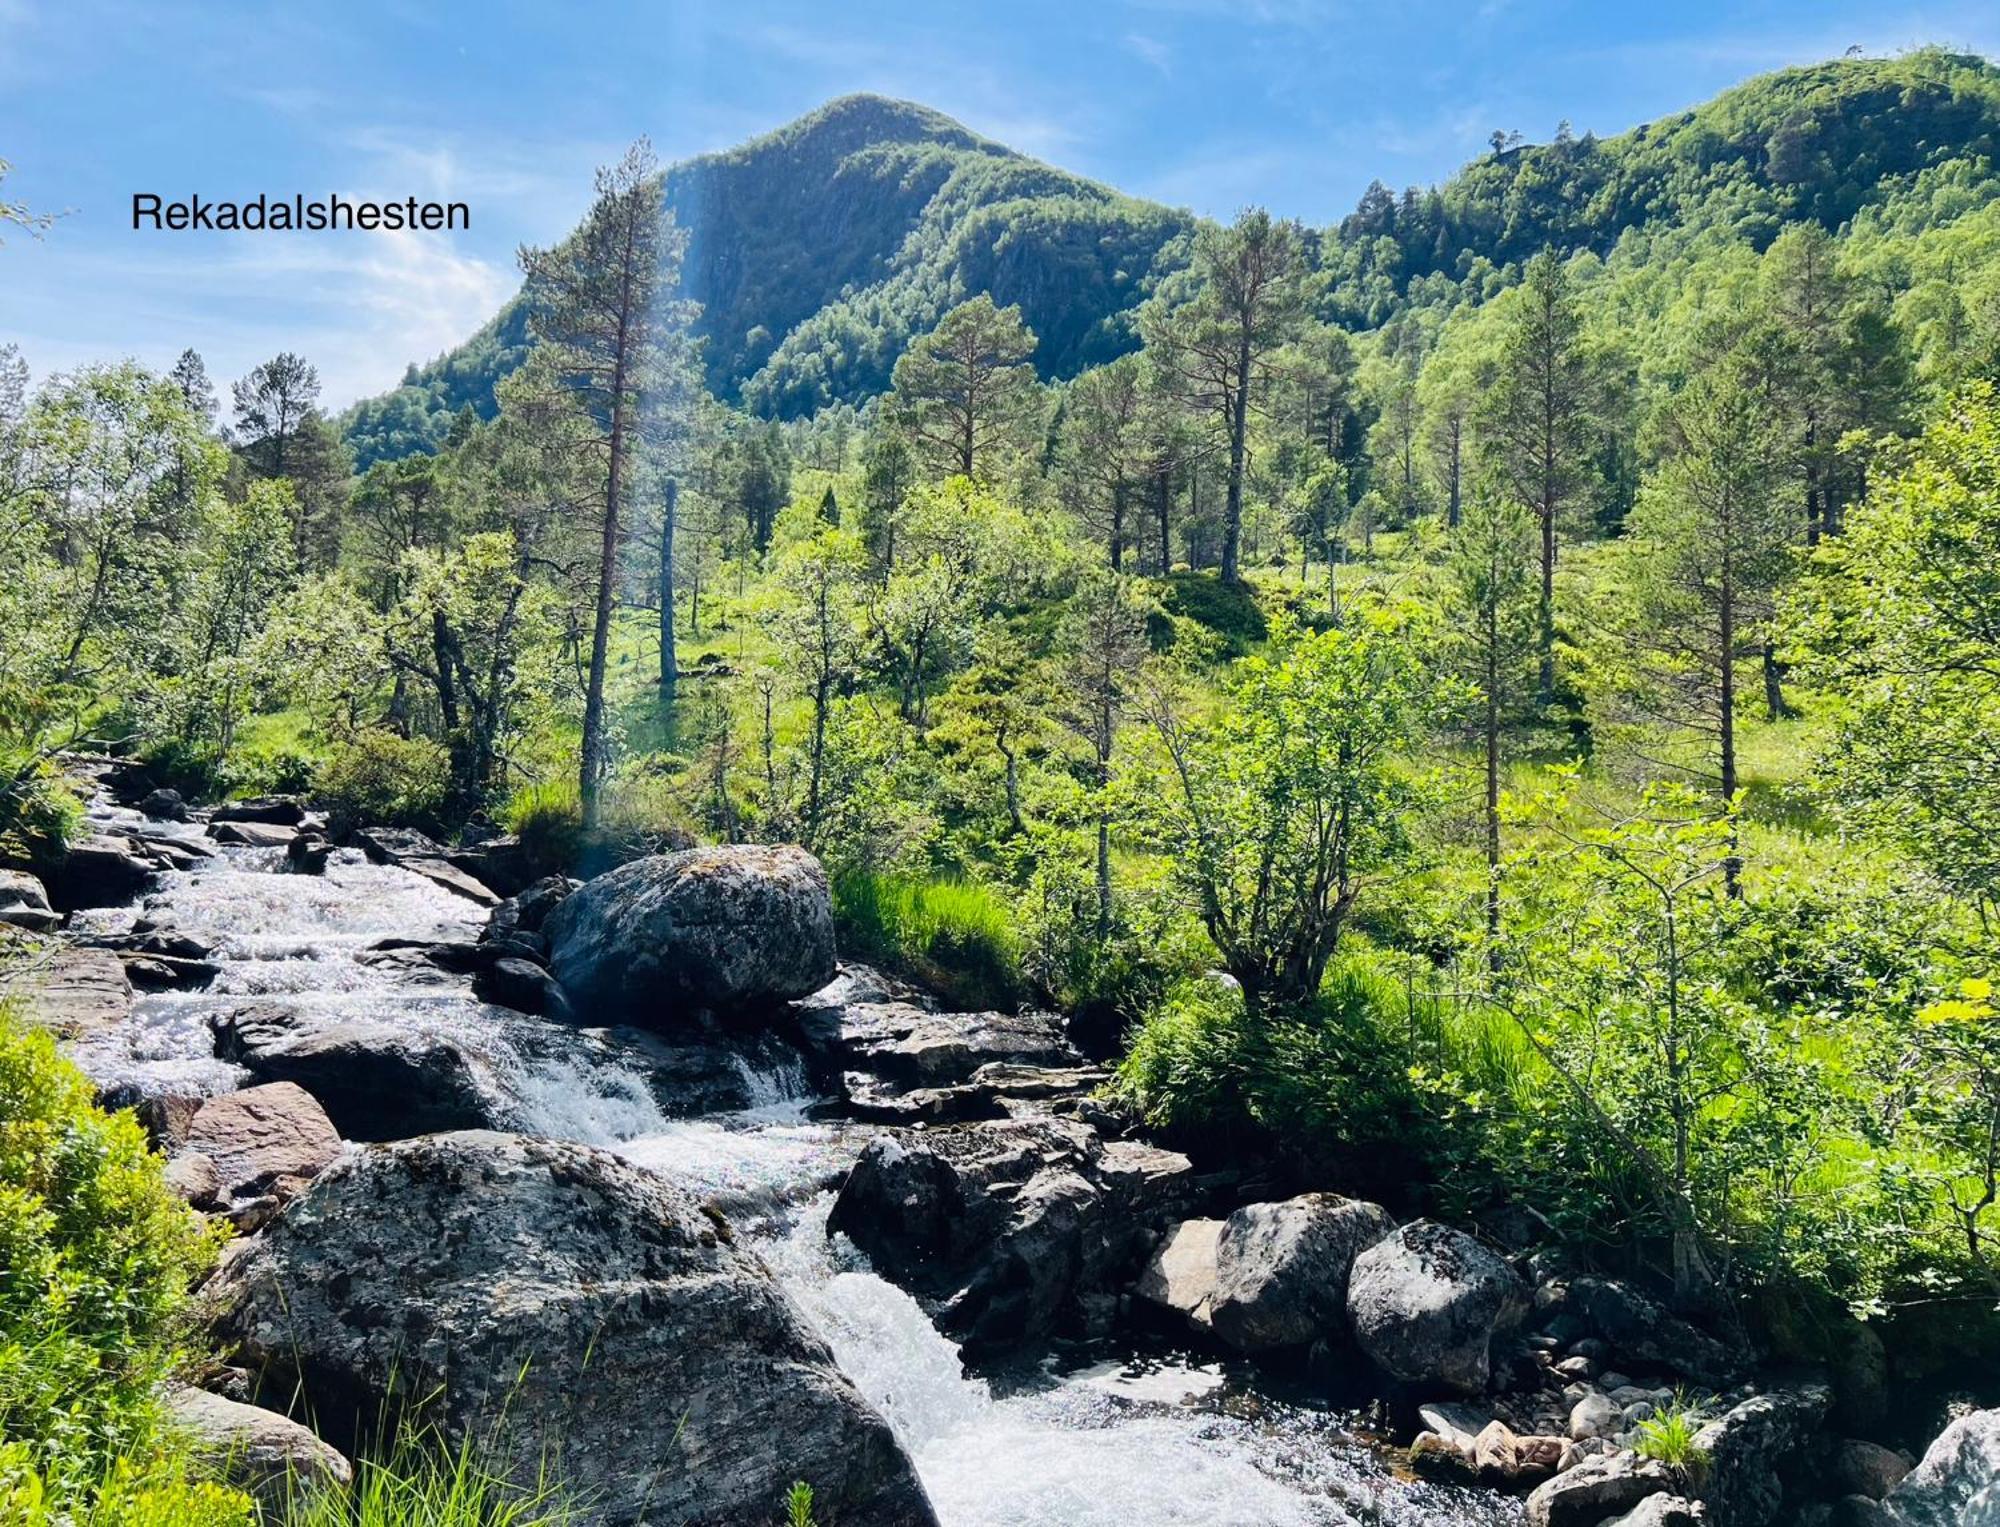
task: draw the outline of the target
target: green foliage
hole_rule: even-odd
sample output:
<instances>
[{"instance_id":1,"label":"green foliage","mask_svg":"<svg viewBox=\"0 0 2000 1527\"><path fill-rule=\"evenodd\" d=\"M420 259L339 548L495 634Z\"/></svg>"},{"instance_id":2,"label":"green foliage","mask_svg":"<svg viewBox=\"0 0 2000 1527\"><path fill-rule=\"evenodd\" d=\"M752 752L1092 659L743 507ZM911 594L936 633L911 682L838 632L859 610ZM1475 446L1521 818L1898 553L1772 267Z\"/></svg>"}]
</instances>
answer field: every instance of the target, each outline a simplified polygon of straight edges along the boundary
<instances>
[{"instance_id":1,"label":"green foliage","mask_svg":"<svg viewBox=\"0 0 2000 1527\"><path fill-rule=\"evenodd\" d=\"M356 1461L356 1479L350 1494L296 1489L281 1514L285 1527L564 1527L584 1514L547 1469L525 1483L502 1466L504 1460L470 1436L454 1442L429 1426L407 1419L384 1444L364 1451Z\"/></svg>"},{"instance_id":2,"label":"green foliage","mask_svg":"<svg viewBox=\"0 0 2000 1527\"><path fill-rule=\"evenodd\" d=\"M315 779L314 799L329 814L329 824L337 834L355 825L377 824L410 827L433 831L439 828L450 785L449 760L444 749L426 739L401 737L382 728L364 728L346 737L329 752Z\"/></svg>"},{"instance_id":3,"label":"green foliage","mask_svg":"<svg viewBox=\"0 0 2000 1527\"><path fill-rule=\"evenodd\" d=\"M1653 1416L1640 1421L1634 1450L1639 1456L1657 1461L1679 1471L1684 1478L1698 1482L1706 1470L1709 1455L1695 1442L1702 1422L1700 1415L1683 1395L1677 1394L1673 1402Z\"/></svg>"},{"instance_id":4,"label":"green foliage","mask_svg":"<svg viewBox=\"0 0 2000 1527\"><path fill-rule=\"evenodd\" d=\"M1012 1008L1024 994L1021 950L1010 905L990 889L976 884L852 870L838 875L832 883L837 936L842 948L860 958L878 961L933 986L962 1009Z\"/></svg>"},{"instance_id":5,"label":"green foliage","mask_svg":"<svg viewBox=\"0 0 2000 1527\"><path fill-rule=\"evenodd\" d=\"M0 1434L20 1444L13 1467L40 1475L45 1500L63 1504L107 1479L123 1489L113 1461L146 1458L155 1428L154 1391L176 1362L189 1286L213 1259L215 1238L165 1184L140 1126L129 1114L107 1115L95 1106L89 1081L57 1052L54 1040L0 1007Z\"/></svg>"},{"instance_id":6,"label":"green foliage","mask_svg":"<svg viewBox=\"0 0 2000 1527\"><path fill-rule=\"evenodd\" d=\"M811 1486L803 1481L795 1481L788 1491L785 1502L786 1514L786 1527L816 1527L816 1519L814 1511L814 1492Z\"/></svg>"},{"instance_id":7,"label":"green foliage","mask_svg":"<svg viewBox=\"0 0 2000 1527\"><path fill-rule=\"evenodd\" d=\"M1165 613L1183 618L1221 638L1230 657L1245 656L1268 636L1268 623L1252 589L1244 584L1229 585L1210 573L1175 572L1162 581L1159 592L1160 603Z\"/></svg>"},{"instance_id":8,"label":"green foliage","mask_svg":"<svg viewBox=\"0 0 2000 1527\"><path fill-rule=\"evenodd\" d=\"M116 1458L91 1492L53 1491L37 1470L32 1449L21 1443L0 1444L0 1520L12 1527L255 1527L261 1518L249 1496L191 1473L186 1459L171 1451L147 1459Z\"/></svg>"}]
</instances>

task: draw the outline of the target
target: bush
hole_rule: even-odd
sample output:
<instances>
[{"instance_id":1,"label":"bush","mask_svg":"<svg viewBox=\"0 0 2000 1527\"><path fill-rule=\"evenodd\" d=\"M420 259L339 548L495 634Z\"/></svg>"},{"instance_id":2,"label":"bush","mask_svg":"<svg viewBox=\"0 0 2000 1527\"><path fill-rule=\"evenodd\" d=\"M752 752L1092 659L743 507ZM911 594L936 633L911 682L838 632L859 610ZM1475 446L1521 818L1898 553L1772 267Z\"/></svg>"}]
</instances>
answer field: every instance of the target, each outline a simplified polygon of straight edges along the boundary
<instances>
[{"instance_id":1,"label":"bush","mask_svg":"<svg viewBox=\"0 0 2000 1527\"><path fill-rule=\"evenodd\" d=\"M1024 996L1021 955L1009 905L989 888L972 882L926 879L856 870L837 874L832 885L837 937L845 951L889 966L932 987L963 1009L1012 1007Z\"/></svg>"},{"instance_id":2,"label":"bush","mask_svg":"<svg viewBox=\"0 0 2000 1527\"><path fill-rule=\"evenodd\" d=\"M258 1527L257 1510L247 1495L215 1482L191 1477L185 1458L168 1453L142 1460L119 1458L86 1499L66 1500L55 1498L33 1465L28 1447L11 1443L0 1447L0 1522L10 1527Z\"/></svg>"},{"instance_id":3,"label":"bush","mask_svg":"<svg viewBox=\"0 0 2000 1527\"><path fill-rule=\"evenodd\" d=\"M502 814L503 826L520 838L524 853L541 873L566 872L576 865L582 853L583 827L581 804L576 781L566 779L527 784L516 790Z\"/></svg>"},{"instance_id":4,"label":"bush","mask_svg":"<svg viewBox=\"0 0 2000 1527\"><path fill-rule=\"evenodd\" d=\"M643 776L609 781L600 799L598 826L586 832L577 781L567 778L526 785L517 790L502 813L503 825L520 837L525 852L540 873L595 873L645 855L693 847L698 838L684 823L664 781Z\"/></svg>"},{"instance_id":5,"label":"bush","mask_svg":"<svg viewBox=\"0 0 2000 1527\"><path fill-rule=\"evenodd\" d=\"M21 859L46 865L59 864L71 843L78 837L84 818L84 805L57 769L38 756L13 755L0 750L0 857Z\"/></svg>"},{"instance_id":6,"label":"bush","mask_svg":"<svg viewBox=\"0 0 2000 1527\"><path fill-rule=\"evenodd\" d=\"M332 751L318 773L314 798L328 813L331 826L336 835L358 825L380 825L439 830L450 786L449 757L440 745L421 739L405 739L385 730L370 727L353 733Z\"/></svg>"},{"instance_id":7,"label":"bush","mask_svg":"<svg viewBox=\"0 0 2000 1527\"><path fill-rule=\"evenodd\" d=\"M54 1040L0 1008L0 1434L26 1448L15 1462L38 1472L52 1501L113 1478L118 1457L145 1457L155 1427L154 1392L176 1361L188 1288L213 1259L216 1241L193 1213L168 1190L141 1128L129 1114L110 1115L95 1107L91 1083L58 1053Z\"/></svg>"},{"instance_id":8,"label":"bush","mask_svg":"<svg viewBox=\"0 0 2000 1527\"><path fill-rule=\"evenodd\" d=\"M1267 619L1248 585L1227 585L1213 572L1175 572L1161 582L1161 607L1171 615L1182 617L1221 636L1227 657L1242 657L1268 637ZM1152 631L1157 646L1171 627L1153 626Z\"/></svg>"}]
</instances>

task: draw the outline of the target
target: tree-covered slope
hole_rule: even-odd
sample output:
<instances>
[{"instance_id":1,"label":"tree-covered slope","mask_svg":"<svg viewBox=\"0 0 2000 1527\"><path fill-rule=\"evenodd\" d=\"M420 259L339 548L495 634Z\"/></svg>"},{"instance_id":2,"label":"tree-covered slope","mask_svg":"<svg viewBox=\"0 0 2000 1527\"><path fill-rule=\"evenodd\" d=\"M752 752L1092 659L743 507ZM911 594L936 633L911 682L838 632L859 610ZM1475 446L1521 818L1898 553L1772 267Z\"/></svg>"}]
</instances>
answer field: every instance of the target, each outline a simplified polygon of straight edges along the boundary
<instances>
[{"instance_id":1,"label":"tree-covered slope","mask_svg":"<svg viewBox=\"0 0 2000 1527\"><path fill-rule=\"evenodd\" d=\"M903 345L964 297L986 290L1002 305L1017 303L1041 342L1036 361L1045 377L1067 377L1135 345L1131 315L1155 275L1180 263L1189 215L1127 197L1009 150L924 107L868 96L849 96L742 147L677 164L666 172L667 202L690 237L683 278L685 294L699 302L707 382L712 392L770 414L797 416L834 401L858 402L883 390ZM357 406L347 422L358 465L434 445L464 403L490 416L493 385L519 361L526 319L516 300L465 346L409 373L398 390Z\"/></svg>"},{"instance_id":2,"label":"tree-covered slope","mask_svg":"<svg viewBox=\"0 0 2000 1527\"><path fill-rule=\"evenodd\" d=\"M1356 327L1372 327L1388 319L1404 301L1524 260L1544 247L1608 254L1628 232L1665 228L1730 235L1762 249L1788 222L1816 221L1832 232L1958 160L1988 179L2000 154L2000 69L1977 57L1925 49L1890 58L1850 58L1758 76L1691 110L1604 140L1562 132L1546 144L1501 143L1440 187L1394 194L1377 182L1327 241L1322 259L1332 279L1330 315Z\"/></svg>"}]
</instances>

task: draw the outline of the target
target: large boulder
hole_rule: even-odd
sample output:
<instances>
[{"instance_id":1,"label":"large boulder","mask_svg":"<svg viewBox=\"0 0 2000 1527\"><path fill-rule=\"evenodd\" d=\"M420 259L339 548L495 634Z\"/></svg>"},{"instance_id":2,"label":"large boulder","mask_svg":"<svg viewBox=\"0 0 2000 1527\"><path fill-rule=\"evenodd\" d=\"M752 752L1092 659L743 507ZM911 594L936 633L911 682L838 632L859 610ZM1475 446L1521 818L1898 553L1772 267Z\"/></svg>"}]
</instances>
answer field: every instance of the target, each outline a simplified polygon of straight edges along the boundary
<instances>
[{"instance_id":1,"label":"large boulder","mask_svg":"<svg viewBox=\"0 0 2000 1527\"><path fill-rule=\"evenodd\" d=\"M1597 1527L1633 1510L1650 1497L1674 1494L1678 1479L1666 1465L1625 1451L1588 1458L1539 1485L1526 1499L1525 1519L1528 1527Z\"/></svg>"},{"instance_id":2,"label":"large boulder","mask_svg":"<svg viewBox=\"0 0 2000 1527\"><path fill-rule=\"evenodd\" d=\"M19 997L32 1019L64 1040L73 1040L119 1026L129 1018L134 990L118 955L102 949L58 946L0 971L0 997Z\"/></svg>"},{"instance_id":3,"label":"large boulder","mask_svg":"<svg viewBox=\"0 0 2000 1527\"><path fill-rule=\"evenodd\" d=\"M643 1520L712 1527L773 1519L792 1480L809 1480L825 1519L890 1527L931 1527L935 1520L906 1455L761 1263L736 1242L727 1222L667 1180L593 1147L471 1131L366 1148L335 1164L215 1278L215 1332L271 1394L298 1394L334 1440L370 1435L386 1406L432 1394L429 1417L449 1437L478 1437L501 1466L529 1478L547 1462L576 1494L581 1521L623 1527Z\"/></svg>"},{"instance_id":4,"label":"large boulder","mask_svg":"<svg viewBox=\"0 0 2000 1527\"><path fill-rule=\"evenodd\" d=\"M211 814L211 821L298 827L306 818L305 808L296 798L285 796L265 796L227 802L216 807Z\"/></svg>"},{"instance_id":5,"label":"large boulder","mask_svg":"<svg viewBox=\"0 0 2000 1527\"><path fill-rule=\"evenodd\" d=\"M38 877L24 871L0 868L0 922L34 933L47 933L59 925L61 917L51 906L45 889Z\"/></svg>"},{"instance_id":6,"label":"large boulder","mask_svg":"<svg viewBox=\"0 0 2000 1527\"><path fill-rule=\"evenodd\" d=\"M1526 1289L1503 1259L1467 1235L1432 1221L1415 1221L1391 1233L1354 1257L1347 1292L1347 1314L1363 1351L1388 1374L1406 1382L1442 1385L1469 1395L1484 1391L1490 1375L1492 1339L1518 1321L1526 1306Z\"/></svg>"},{"instance_id":7,"label":"large boulder","mask_svg":"<svg viewBox=\"0 0 2000 1527\"><path fill-rule=\"evenodd\" d=\"M1215 1289L1208 1314L1216 1335L1238 1351L1253 1352L1305 1345L1343 1331L1349 1276L1356 1255L1394 1232L1395 1222L1380 1205L1318 1192L1280 1202L1252 1204L1239 1209L1227 1220L1217 1243Z\"/></svg>"},{"instance_id":8,"label":"large boulder","mask_svg":"<svg viewBox=\"0 0 2000 1527\"><path fill-rule=\"evenodd\" d=\"M1806 1383L1746 1398L1701 1428L1694 1443L1706 1460L1699 1495L1715 1519L1739 1527L1767 1527L1778 1519L1789 1486L1824 1477L1820 1428L1831 1410L1832 1394L1825 1384Z\"/></svg>"},{"instance_id":9,"label":"large boulder","mask_svg":"<svg viewBox=\"0 0 2000 1527\"><path fill-rule=\"evenodd\" d=\"M1200 1218L1183 1221L1168 1232L1149 1260L1135 1290L1142 1299L1180 1316L1196 1329L1210 1329L1210 1310L1216 1292L1218 1244L1225 1224L1223 1220Z\"/></svg>"},{"instance_id":10,"label":"large boulder","mask_svg":"<svg viewBox=\"0 0 2000 1527\"><path fill-rule=\"evenodd\" d=\"M1955 1419L1930 1446L1924 1457L1883 1502L1886 1520L1895 1527L2000 1527L2000 1409L1985 1409Z\"/></svg>"},{"instance_id":11,"label":"large boulder","mask_svg":"<svg viewBox=\"0 0 2000 1527\"><path fill-rule=\"evenodd\" d=\"M289 1501L319 1489L345 1490L354 1480L350 1461L300 1423L280 1414L191 1387L176 1385L166 1391L163 1404L170 1424L183 1436L196 1460L225 1482L245 1491L269 1511L281 1515Z\"/></svg>"},{"instance_id":12,"label":"large boulder","mask_svg":"<svg viewBox=\"0 0 2000 1527\"><path fill-rule=\"evenodd\" d=\"M1104 1142L1090 1126L1071 1119L1038 1118L939 1128L871 1141L837 1195L828 1228L847 1235L869 1256L878 1272L930 1302L944 1332L961 1342L968 1358L997 1354L1071 1328L1098 1335L1109 1326L1120 1295L1134 1283L1160 1231L1186 1216L1194 1184L1187 1158L1133 1142Z\"/></svg>"},{"instance_id":13,"label":"large boulder","mask_svg":"<svg viewBox=\"0 0 2000 1527\"><path fill-rule=\"evenodd\" d=\"M140 800L138 808L143 815L151 819L183 822L189 819L189 809L183 796L177 790L162 787L151 790Z\"/></svg>"},{"instance_id":14,"label":"large boulder","mask_svg":"<svg viewBox=\"0 0 2000 1527\"><path fill-rule=\"evenodd\" d=\"M300 836L298 829L288 825L248 819L244 820L216 820L209 826L209 835L218 843L228 846L288 850Z\"/></svg>"},{"instance_id":15,"label":"large boulder","mask_svg":"<svg viewBox=\"0 0 2000 1527\"><path fill-rule=\"evenodd\" d=\"M1656 1301L1618 1280L1586 1276L1568 1280L1564 1309L1580 1317L1623 1363L1650 1368L1663 1368L1699 1384L1722 1387L1738 1381L1749 1368L1743 1353L1669 1312Z\"/></svg>"},{"instance_id":16,"label":"large boulder","mask_svg":"<svg viewBox=\"0 0 2000 1527\"><path fill-rule=\"evenodd\" d=\"M667 1022L697 1010L763 1005L808 995L827 983L835 973L831 900L826 874L816 858L793 846L732 845L657 855L634 861L587 883L555 907L544 922L552 969L579 1011L622 1015L636 1022Z\"/></svg>"},{"instance_id":17,"label":"large boulder","mask_svg":"<svg viewBox=\"0 0 2000 1527\"><path fill-rule=\"evenodd\" d=\"M260 1003L211 1018L218 1056L242 1066L259 1082L293 1082L317 1099L342 1137L360 1142L399 1139L437 1131L484 1127L502 1121L501 1091L482 1058L441 1034L387 1022L272 1003Z\"/></svg>"},{"instance_id":18,"label":"large boulder","mask_svg":"<svg viewBox=\"0 0 2000 1527\"><path fill-rule=\"evenodd\" d=\"M184 1140L186 1150L208 1160L216 1173L219 1197L229 1200L269 1196L282 1200L290 1198L341 1156L341 1139L323 1108L307 1091L292 1082L274 1082L208 1098L191 1119Z\"/></svg>"},{"instance_id":19,"label":"large boulder","mask_svg":"<svg viewBox=\"0 0 2000 1527\"><path fill-rule=\"evenodd\" d=\"M49 902L57 911L67 912L88 908L120 906L132 900L152 882L160 863L129 837L101 833L72 844L48 883Z\"/></svg>"}]
</instances>

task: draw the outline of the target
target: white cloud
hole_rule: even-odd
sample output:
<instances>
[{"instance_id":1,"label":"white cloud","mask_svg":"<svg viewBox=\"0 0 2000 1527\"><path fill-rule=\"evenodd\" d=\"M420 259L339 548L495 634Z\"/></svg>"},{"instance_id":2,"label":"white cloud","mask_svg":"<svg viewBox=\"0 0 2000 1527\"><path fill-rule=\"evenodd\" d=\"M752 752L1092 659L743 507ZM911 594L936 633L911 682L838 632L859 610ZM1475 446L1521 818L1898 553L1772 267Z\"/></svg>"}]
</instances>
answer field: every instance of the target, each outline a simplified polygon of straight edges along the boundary
<instances>
[{"instance_id":1,"label":"white cloud","mask_svg":"<svg viewBox=\"0 0 2000 1527\"><path fill-rule=\"evenodd\" d=\"M1158 39L1139 33L1129 33L1123 39L1124 48L1165 78L1170 78L1172 73L1172 54L1168 46Z\"/></svg>"}]
</instances>

